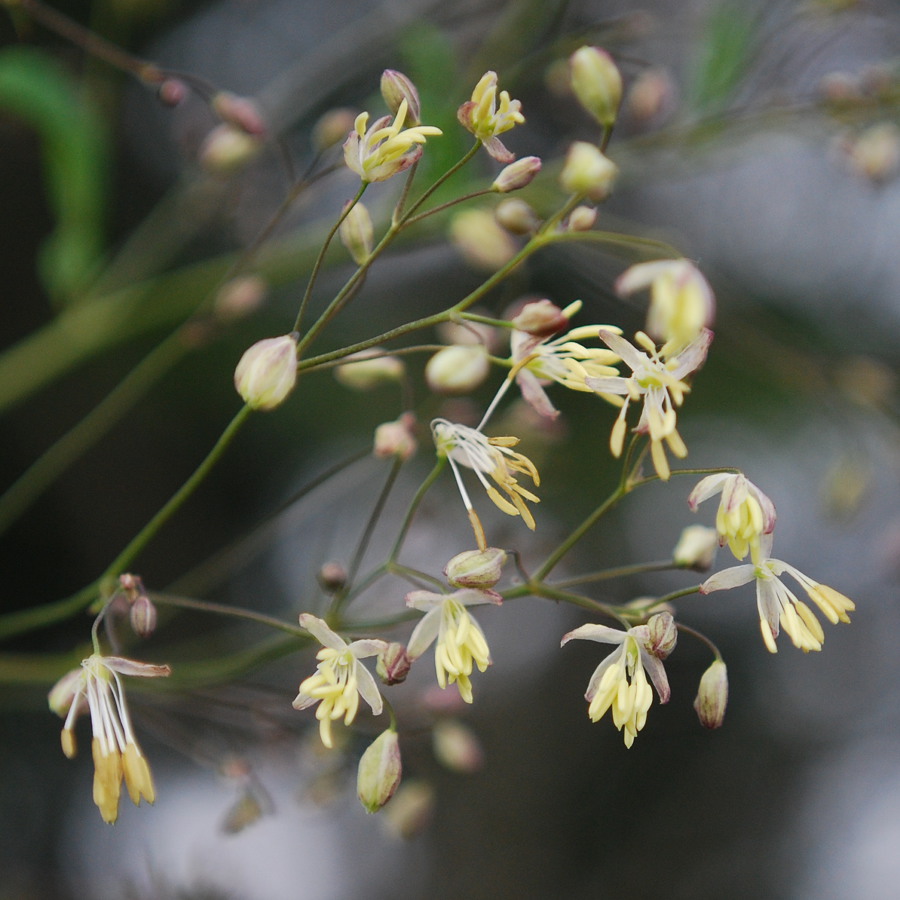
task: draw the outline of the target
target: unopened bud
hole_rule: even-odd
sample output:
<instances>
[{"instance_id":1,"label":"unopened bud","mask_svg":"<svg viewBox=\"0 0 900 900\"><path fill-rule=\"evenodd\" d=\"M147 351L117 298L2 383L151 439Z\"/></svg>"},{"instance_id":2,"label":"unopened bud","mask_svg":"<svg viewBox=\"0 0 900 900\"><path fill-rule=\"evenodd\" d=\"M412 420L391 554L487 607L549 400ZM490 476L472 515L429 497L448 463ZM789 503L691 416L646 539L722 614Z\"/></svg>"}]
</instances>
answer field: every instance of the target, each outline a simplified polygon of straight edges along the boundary
<instances>
[{"instance_id":1,"label":"unopened bud","mask_svg":"<svg viewBox=\"0 0 900 900\"><path fill-rule=\"evenodd\" d=\"M516 254L516 247L509 234L499 226L491 212L483 209L472 209L457 214L451 222L450 232L451 239L468 262L475 267L493 272L505 265Z\"/></svg>"},{"instance_id":2,"label":"unopened bud","mask_svg":"<svg viewBox=\"0 0 900 900\"><path fill-rule=\"evenodd\" d=\"M666 659L674 649L676 645L678 632L672 615L668 611L652 615L648 622L649 639L646 649L653 655L662 660Z\"/></svg>"},{"instance_id":3,"label":"unopened bud","mask_svg":"<svg viewBox=\"0 0 900 900\"><path fill-rule=\"evenodd\" d=\"M387 828L400 838L410 839L421 833L427 825L431 817L435 803L435 791L427 782L420 780L405 782L397 792L393 801L383 812L383 821Z\"/></svg>"},{"instance_id":4,"label":"unopened bud","mask_svg":"<svg viewBox=\"0 0 900 900\"><path fill-rule=\"evenodd\" d=\"M583 205L579 205L573 209L568 218L567 227L570 232L583 232L591 230L596 222L598 215L597 209Z\"/></svg>"},{"instance_id":5,"label":"unopened bud","mask_svg":"<svg viewBox=\"0 0 900 900\"><path fill-rule=\"evenodd\" d=\"M383 650L378 655L376 663L376 672L381 680L388 685L398 684L404 682L411 667L411 662L406 647L402 644L393 641Z\"/></svg>"},{"instance_id":6,"label":"unopened bud","mask_svg":"<svg viewBox=\"0 0 900 900\"><path fill-rule=\"evenodd\" d=\"M378 458L386 458L397 457L404 462L417 452L418 443L413 432L415 424L415 417L410 413L406 413L397 420L380 424L375 430L373 454Z\"/></svg>"},{"instance_id":7,"label":"unopened bud","mask_svg":"<svg viewBox=\"0 0 900 900\"><path fill-rule=\"evenodd\" d=\"M644 124L660 118L670 111L675 104L675 87L671 77L667 71L659 69L652 69L643 72L635 81L628 92L626 107L631 118L637 123Z\"/></svg>"},{"instance_id":8,"label":"unopened bud","mask_svg":"<svg viewBox=\"0 0 900 900\"><path fill-rule=\"evenodd\" d=\"M702 725L707 728L712 729L720 727L723 723L728 697L727 667L721 659L716 659L704 673L700 681L698 693L694 701L694 708Z\"/></svg>"},{"instance_id":9,"label":"unopened bud","mask_svg":"<svg viewBox=\"0 0 900 900\"><path fill-rule=\"evenodd\" d=\"M168 107L173 108L177 106L184 101L188 94L189 90L186 84L180 80L175 78L166 78L159 86L157 92L158 98L162 104Z\"/></svg>"},{"instance_id":10,"label":"unopened bud","mask_svg":"<svg viewBox=\"0 0 900 900\"><path fill-rule=\"evenodd\" d=\"M376 813L390 800L401 781L402 766L397 732L389 728L379 736L364 752L359 763L357 781L357 791L360 801L368 813Z\"/></svg>"},{"instance_id":11,"label":"unopened bud","mask_svg":"<svg viewBox=\"0 0 900 900\"><path fill-rule=\"evenodd\" d=\"M341 241L357 265L363 265L368 259L373 248L374 232L372 220L367 208L360 202L356 202L351 208L341 223L339 233Z\"/></svg>"},{"instance_id":12,"label":"unopened bud","mask_svg":"<svg viewBox=\"0 0 900 900\"><path fill-rule=\"evenodd\" d=\"M540 158L535 156L528 156L520 159L506 166L499 174L492 184L492 190L501 193L505 193L521 189L530 184L540 171L542 164Z\"/></svg>"},{"instance_id":13,"label":"unopened bud","mask_svg":"<svg viewBox=\"0 0 900 900\"><path fill-rule=\"evenodd\" d=\"M618 167L610 160L594 145L586 142L576 141L570 146L560 177L560 181L564 189L574 194L587 197L595 202L604 200L608 195L618 174Z\"/></svg>"},{"instance_id":14,"label":"unopened bud","mask_svg":"<svg viewBox=\"0 0 900 900\"><path fill-rule=\"evenodd\" d=\"M383 384L400 380L405 372L405 365L400 358L388 355L378 348L371 348L348 356L345 362L335 368L335 377L345 387L361 391L368 391Z\"/></svg>"},{"instance_id":15,"label":"unopened bud","mask_svg":"<svg viewBox=\"0 0 900 900\"><path fill-rule=\"evenodd\" d=\"M413 127L421 124L421 108L419 94L413 82L401 72L387 68L382 75L380 85L381 92L386 104L392 115L396 115L403 100L407 100L407 110L404 127Z\"/></svg>"},{"instance_id":16,"label":"unopened bud","mask_svg":"<svg viewBox=\"0 0 900 900\"><path fill-rule=\"evenodd\" d=\"M211 100L212 109L221 119L225 123L230 125L248 135L256 137L261 137L265 135L267 130L266 124L256 103L248 98L225 92L219 92Z\"/></svg>"},{"instance_id":17,"label":"unopened bud","mask_svg":"<svg viewBox=\"0 0 900 900\"><path fill-rule=\"evenodd\" d=\"M515 329L537 336L549 336L567 327L569 323L569 318L562 309L547 298L527 303L522 309L511 321Z\"/></svg>"},{"instance_id":18,"label":"unopened bud","mask_svg":"<svg viewBox=\"0 0 900 900\"><path fill-rule=\"evenodd\" d=\"M469 588L481 590L491 589L499 582L507 555L503 549L490 547L485 550L469 550L456 555L448 562L443 571L450 585L457 588Z\"/></svg>"},{"instance_id":19,"label":"unopened bud","mask_svg":"<svg viewBox=\"0 0 900 900\"><path fill-rule=\"evenodd\" d=\"M478 387L488 376L490 369L490 362L483 345L453 345L442 349L430 358L425 368L425 377L429 388L437 393L454 395L467 393Z\"/></svg>"},{"instance_id":20,"label":"unopened bud","mask_svg":"<svg viewBox=\"0 0 900 900\"><path fill-rule=\"evenodd\" d=\"M214 313L217 319L222 322L232 322L244 317L257 309L265 297L267 285L263 279L256 275L249 275L234 278L225 283L218 291L214 300L213 307Z\"/></svg>"},{"instance_id":21,"label":"unopened bud","mask_svg":"<svg viewBox=\"0 0 900 900\"><path fill-rule=\"evenodd\" d=\"M532 206L519 198L507 198L500 202L494 212L495 219L503 228L515 235L523 235L533 233L540 224L540 220Z\"/></svg>"},{"instance_id":22,"label":"unopened bud","mask_svg":"<svg viewBox=\"0 0 900 900\"><path fill-rule=\"evenodd\" d=\"M707 571L713 564L718 546L718 537L715 529L699 525L692 525L683 529L673 552L673 561L677 567L703 571Z\"/></svg>"},{"instance_id":23,"label":"unopened bud","mask_svg":"<svg viewBox=\"0 0 900 900\"><path fill-rule=\"evenodd\" d=\"M260 140L229 124L220 124L211 130L202 143L198 154L201 166L208 172L225 175L239 170L259 154L263 146Z\"/></svg>"},{"instance_id":24,"label":"unopened bud","mask_svg":"<svg viewBox=\"0 0 900 900\"><path fill-rule=\"evenodd\" d=\"M498 329L485 323L467 320L449 321L440 323L435 330L440 341L448 345L478 345L490 350L499 347L500 339ZM479 310L475 309L470 311L480 314Z\"/></svg>"},{"instance_id":25,"label":"unopened bud","mask_svg":"<svg viewBox=\"0 0 900 900\"><path fill-rule=\"evenodd\" d=\"M871 126L856 137L845 141L842 148L846 158L847 165L851 170L875 183L883 183L893 178L900 169L900 129L891 122L883 122Z\"/></svg>"},{"instance_id":26,"label":"unopened bud","mask_svg":"<svg viewBox=\"0 0 900 900\"><path fill-rule=\"evenodd\" d=\"M609 54L600 48L584 46L571 55L570 61L571 84L575 94L584 109L589 113L603 126L610 126L615 122L622 95L622 78L616 65Z\"/></svg>"},{"instance_id":27,"label":"unopened bud","mask_svg":"<svg viewBox=\"0 0 900 900\"><path fill-rule=\"evenodd\" d=\"M443 766L452 771L467 774L473 773L481 769L484 763L484 752L478 739L472 730L458 720L448 719L437 722L432 731L432 744L435 757Z\"/></svg>"},{"instance_id":28,"label":"unopened bud","mask_svg":"<svg viewBox=\"0 0 900 900\"><path fill-rule=\"evenodd\" d=\"M129 614L131 627L135 634L142 638L147 638L153 634L156 628L157 620L157 611L155 606L146 594L141 594L132 603Z\"/></svg>"},{"instance_id":29,"label":"unopened bud","mask_svg":"<svg viewBox=\"0 0 900 900\"><path fill-rule=\"evenodd\" d=\"M238 393L252 409L271 410L280 405L293 389L296 381L297 359L296 334L292 334L261 340L250 347L242 356L235 370L234 381Z\"/></svg>"},{"instance_id":30,"label":"unopened bud","mask_svg":"<svg viewBox=\"0 0 900 900\"><path fill-rule=\"evenodd\" d=\"M341 589L345 586L347 579L347 572L345 568L341 563L335 561L331 561L322 565L317 574L317 579L321 587L329 593L333 593Z\"/></svg>"},{"instance_id":31,"label":"unopened bud","mask_svg":"<svg viewBox=\"0 0 900 900\"><path fill-rule=\"evenodd\" d=\"M342 144L346 139L350 131L353 130L357 113L349 108L335 108L324 113L313 126L311 140L314 149L321 152L337 144Z\"/></svg>"}]
</instances>

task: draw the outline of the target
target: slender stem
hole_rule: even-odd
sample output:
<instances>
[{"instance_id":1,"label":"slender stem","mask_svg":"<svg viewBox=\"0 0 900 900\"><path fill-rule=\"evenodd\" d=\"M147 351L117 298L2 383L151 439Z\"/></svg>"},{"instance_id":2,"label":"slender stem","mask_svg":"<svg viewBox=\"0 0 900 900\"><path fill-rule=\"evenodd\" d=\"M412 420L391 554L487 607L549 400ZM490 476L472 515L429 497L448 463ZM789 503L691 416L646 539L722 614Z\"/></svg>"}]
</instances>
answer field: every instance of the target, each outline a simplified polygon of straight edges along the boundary
<instances>
[{"instance_id":1,"label":"slender stem","mask_svg":"<svg viewBox=\"0 0 900 900\"><path fill-rule=\"evenodd\" d=\"M589 530L625 496L626 491L620 486L602 503L553 551L535 573L534 580L541 583L572 548Z\"/></svg>"},{"instance_id":2,"label":"slender stem","mask_svg":"<svg viewBox=\"0 0 900 900\"><path fill-rule=\"evenodd\" d=\"M400 553L411 524L420 504L428 491L437 479L443 470L447 461L447 457L440 457L431 471L419 487L410 504L400 528L395 542L388 558L389 563L395 563Z\"/></svg>"},{"instance_id":3,"label":"slender stem","mask_svg":"<svg viewBox=\"0 0 900 900\"><path fill-rule=\"evenodd\" d=\"M247 609L208 601L204 601L162 593L153 593L152 598L157 605L196 610L202 612L250 621L259 624L305 639L309 639L309 633L298 625L293 625L271 616Z\"/></svg>"},{"instance_id":4,"label":"slender stem","mask_svg":"<svg viewBox=\"0 0 900 900\"><path fill-rule=\"evenodd\" d=\"M566 588L582 584L613 579L654 572L666 571L679 568L669 559L655 562L643 563L616 567L584 574L579 576L554 583L557 587Z\"/></svg>"},{"instance_id":5,"label":"slender stem","mask_svg":"<svg viewBox=\"0 0 900 900\"><path fill-rule=\"evenodd\" d=\"M303 318L314 287L329 247L340 226L350 213L353 208L360 200L368 186L368 182L362 182L353 200L345 207L325 238L314 263L293 327L291 331L300 332Z\"/></svg>"},{"instance_id":6,"label":"slender stem","mask_svg":"<svg viewBox=\"0 0 900 900\"><path fill-rule=\"evenodd\" d=\"M91 56L101 59L111 66L134 76L146 84L158 84L164 79L163 73L158 67L123 50L54 9L36 0L3 0L3 5L10 9L22 9L28 16L59 36L69 41Z\"/></svg>"},{"instance_id":7,"label":"slender stem","mask_svg":"<svg viewBox=\"0 0 900 900\"><path fill-rule=\"evenodd\" d=\"M403 223L406 227L414 225L423 220L441 212L475 198L496 193L492 188L485 188L446 202L440 204L410 218L404 218Z\"/></svg>"},{"instance_id":8,"label":"slender stem","mask_svg":"<svg viewBox=\"0 0 900 900\"><path fill-rule=\"evenodd\" d=\"M346 587L337 592L332 603L331 613L335 616L339 614L348 601L348 594L357 576L363 558L395 484L403 465L403 461L396 456L390 469L385 483L372 510L348 568Z\"/></svg>"},{"instance_id":9,"label":"slender stem","mask_svg":"<svg viewBox=\"0 0 900 900\"><path fill-rule=\"evenodd\" d=\"M245 404L232 420L221 435L212 449L193 473L158 512L128 544L108 567L99 580L101 587L125 570L164 525L173 516L200 485L221 457L253 410Z\"/></svg>"}]
</instances>

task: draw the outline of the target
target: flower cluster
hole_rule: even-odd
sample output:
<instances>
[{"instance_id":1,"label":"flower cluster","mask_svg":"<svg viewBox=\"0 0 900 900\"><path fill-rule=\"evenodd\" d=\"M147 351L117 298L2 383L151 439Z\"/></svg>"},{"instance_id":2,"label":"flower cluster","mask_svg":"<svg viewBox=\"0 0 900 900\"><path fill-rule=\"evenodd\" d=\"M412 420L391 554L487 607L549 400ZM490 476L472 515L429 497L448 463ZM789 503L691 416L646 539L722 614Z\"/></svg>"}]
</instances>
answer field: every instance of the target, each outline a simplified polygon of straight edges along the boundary
<instances>
[{"instance_id":1,"label":"flower cluster","mask_svg":"<svg viewBox=\"0 0 900 900\"><path fill-rule=\"evenodd\" d=\"M755 581L761 632L766 648L773 653L777 652L776 640L782 627L796 646L805 652L821 650L825 632L812 611L779 577L788 573L832 624L850 621L848 614L856 608L854 602L834 589L813 580L791 565L771 556L776 515L773 502L741 473L708 476L696 486L689 499L692 508L717 493L722 495L716 518L716 525L721 545L728 544L737 559L743 560L750 551L752 563L726 569L714 574L701 585L700 591L705 594L733 588Z\"/></svg>"}]
</instances>

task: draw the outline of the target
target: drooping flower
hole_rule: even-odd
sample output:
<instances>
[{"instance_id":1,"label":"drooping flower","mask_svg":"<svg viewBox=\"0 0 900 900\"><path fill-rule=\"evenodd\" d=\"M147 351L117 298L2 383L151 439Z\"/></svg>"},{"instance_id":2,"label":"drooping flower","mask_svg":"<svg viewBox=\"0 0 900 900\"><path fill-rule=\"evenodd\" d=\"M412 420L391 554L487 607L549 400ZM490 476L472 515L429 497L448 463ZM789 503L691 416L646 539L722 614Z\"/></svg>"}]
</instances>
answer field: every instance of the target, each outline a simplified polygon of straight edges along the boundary
<instances>
[{"instance_id":1,"label":"drooping flower","mask_svg":"<svg viewBox=\"0 0 900 900\"><path fill-rule=\"evenodd\" d=\"M491 663L488 645L481 628L465 607L488 603L499 605L502 599L495 592L472 589L461 589L449 594L439 594L426 591L413 591L406 596L407 605L426 612L412 633L407 648L410 658L416 660L436 639L435 654L435 665L438 684L443 690L449 684L456 684L462 699L467 703L474 702L470 677L475 665L482 673Z\"/></svg>"},{"instance_id":2,"label":"drooping flower","mask_svg":"<svg viewBox=\"0 0 900 900\"><path fill-rule=\"evenodd\" d=\"M687 259L653 261L634 265L620 275L615 284L616 293L624 297L649 287L651 298L647 318L647 334L662 343L659 356L666 358L678 352L697 338L705 328L712 325L715 312L715 299L711 287L696 267Z\"/></svg>"},{"instance_id":3,"label":"drooping flower","mask_svg":"<svg viewBox=\"0 0 900 900\"><path fill-rule=\"evenodd\" d=\"M776 515L774 504L757 486L742 474L717 473L701 479L689 495L688 504L692 511L696 511L698 505L721 491L721 498L716 517L716 530L720 547L727 543L736 558L743 561L749 551L753 562L759 564L761 560L760 541L764 535L771 534L775 527Z\"/></svg>"},{"instance_id":4,"label":"drooping flower","mask_svg":"<svg viewBox=\"0 0 900 900\"><path fill-rule=\"evenodd\" d=\"M526 456L511 449L520 442L516 437L488 437L478 430L440 418L431 423L433 438L439 455L448 458L479 543L479 549L486 550L487 546L481 526L464 485L459 469L460 464L473 470L493 503L504 512L513 516L520 515L528 528L534 531L535 523L532 513L524 501L539 502L539 498L518 483L516 473L528 475L536 486L541 483L536 467Z\"/></svg>"},{"instance_id":5,"label":"drooping flower","mask_svg":"<svg viewBox=\"0 0 900 900\"><path fill-rule=\"evenodd\" d=\"M95 653L81 662L81 667L65 674L51 690L48 698L51 709L65 719L61 737L63 753L73 759L77 750L74 729L76 718L87 710L90 714L93 734L92 749L95 771L93 786L93 798L105 822L112 824L117 820L122 780L134 805L139 805L142 798L152 804L155 799L155 790L149 766L135 738L120 675L151 677L168 676L171 670L167 665L154 665L117 657L108 657Z\"/></svg>"},{"instance_id":6,"label":"drooping flower","mask_svg":"<svg viewBox=\"0 0 900 900\"><path fill-rule=\"evenodd\" d=\"M354 127L343 146L345 162L350 169L360 176L364 183L383 181L405 170L419 159L422 153L422 146L428 137L442 134L441 130L433 126L419 125L403 129L408 107L407 99L402 99L395 117L387 116L378 119L367 129L369 113L365 111L357 116Z\"/></svg>"},{"instance_id":7,"label":"drooping flower","mask_svg":"<svg viewBox=\"0 0 900 900\"><path fill-rule=\"evenodd\" d=\"M639 331L634 337L645 353L611 330L601 328L599 337L633 371L630 377L615 376L589 377L585 381L588 387L601 394L621 395L625 398L611 435L610 444L613 455L617 457L622 453L626 428L626 415L630 402L643 400L643 409L635 432L650 435L651 453L655 469L661 480L669 480L670 470L664 447L664 442L676 457L683 458L687 455L687 449L676 428L677 416L675 408L681 405L685 394L691 389L682 379L702 366L714 333L705 328L696 339L676 356L663 360L649 336Z\"/></svg>"},{"instance_id":8,"label":"drooping flower","mask_svg":"<svg viewBox=\"0 0 900 900\"><path fill-rule=\"evenodd\" d=\"M796 647L806 652L821 650L825 632L810 608L785 585L780 576L787 573L799 583L809 597L832 624L850 621L848 614L856 608L854 602L833 588L814 581L791 565L770 556L773 542L772 534L764 534L760 540L760 561L754 564L745 564L723 570L713 575L701 585L700 592L706 594L719 590L726 590L755 581L761 632L768 651L777 652L776 639L782 626Z\"/></svg>"},{"instance_id":9,"label":"drooping flower","mask_svg":"<svg viewBox=\"0 0 900 900\"><path fill-rule=\"evenodd\" d=\"M624 631L597 624L586 624L566 634L561 641L561 646L573 639L583 639L618 645L617 649L599 664L591 677L585 696L589 704L588 715L596 723L611 707L614 725L622 732L626 747L630 748L638 732L644 727L648 711L652 703L652 692L647 679L648 673L662 704L670 699L670 689L661 659L651 652L652 640L648 625L639 625Z\"/></svg>"},{"instance_id":10,"label":"drooping flower","mask_svg":"<svg viewBox=\"0 0 900 900\"><path fill-rule=\"evenodd\" d=\"M459 122L478 139L493 158L502 163L511 163L516 156L508 150L497 136L524 122L520 100L511 100L507 91L500 91L498 108L497 73L488 70L481 78L473 91L471 98L459 107L457 114Z\"/></svg>"},{"instance_id":11,"label":"drooping flower","mask_svg":"<svg viewBox=\"0 0 900 900\"><path fill-rule=\"evenodd\" d=\"M575 391L592 392L585 380L591 377L618 376L617 370L611 365L619 361L618 355L609 349L585 347L580 341L590 337L596 337L600 328L616 333L621 331L613 326L579 326L558 337L542 336L515 329L511 335L511 352L512 372L526 402L540 414L549 417L555 417L559 414L544 390L543 384L555 382ZM568 320L580 309L580 301L561 311L564 322Z\"/></svg>"},{"instance_id":12,"label":"drooping flower","mask_svg":"<svg viewBox=\"0 0 900 900\"><path fill-rule=\"evenodd\" d=\"M379 715L383 707L383 701L373 675L361 664L360 659L377 655L388 647L387 642L377 639L358 640L348 644L321 619L309 614L300 614L300 625L312 634L323 646L317 654L318 664L317 671L300 683L299 692L292 705L299 711L319 702L315 717L319 720L320 735L323 745L329 748L333 747L331 723L343 717L345 725L351 725L357 713L360 695L370 707L374 715Z\"/></svg>"}]
</instances>

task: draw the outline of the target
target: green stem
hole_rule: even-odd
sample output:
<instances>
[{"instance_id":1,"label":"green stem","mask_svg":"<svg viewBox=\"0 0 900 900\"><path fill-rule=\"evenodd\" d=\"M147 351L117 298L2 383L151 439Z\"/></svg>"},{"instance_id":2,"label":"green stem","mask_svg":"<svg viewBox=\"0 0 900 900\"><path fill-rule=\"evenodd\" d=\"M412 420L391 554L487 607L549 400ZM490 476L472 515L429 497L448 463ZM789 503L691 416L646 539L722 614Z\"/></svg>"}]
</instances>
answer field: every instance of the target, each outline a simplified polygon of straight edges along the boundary
<instances>
[{"instance_id":1,"label":"green stem","mask_svg":"<svg viewBox=\"0 0 900 900\"><path fill-rule=\"evenodd\" d=\"M322 266L327 251L336 233L353 208L360 200L368 186L368 182L362 182L353 200L347 205L330 230L322 244L313 266L295 321L292 332L300 332L303 318L315 284ZM298 352L306 345L307 341L302 341Z\"/></svg>"},{"instance_id":2,"label":"green stem","mask_svg":"<svg viewBox=\"0 0 900 900\"><path fill-rule=\"evenodd\" d=\"M666 571L679 568L669 559L662 561L636 564L611 568L588 573L569 579L555 583L557 587L566 588L582 584L613 579L654 572Z\"/></svg>"},{"instance_id":3,"label":"green stem","mask_svg":"<svg viewBox=\"0 0 900 900\"><path fill-rule=\"evenodd\" d=\"M153 593L152 598L157 605L196 610L202 612L246 620L285 632L296 637L309 639L309 633L298 625L292 625L274 617L244 608L231 606L208 601L204 601L167 594Z\"/></svg>"},{"instance_id":4,"label":"green stem","mask_svg":"<svg viewBox=\"0 0 900 900\"><path fill-rule=\"evenodd\" d=\"M446 457L440 457L431 471L419 487L410 504L400 528L395 542L388 558L388 564L395 564L419 506L428 491L442 472L446 464Z\"/></svg>"},{"instance_id":5,"label":"green stem","mask_svg":"<svg viewBox=\"0 0 900 900\"><path fill-rule=\"evenodd\" d=\"M221 435L212 449L192 474L167 502L128 544L107 568L99 580L101 588L124 571L152 539L160 529L181 507L203 481L222 456L252 411L249 406L245 404L232 420Z\"/></svg>"},{"instance_id":6,"label":"green stem","mask_svg":"<svg viewBox=\"0 0 900 900\"><path fill-rule=\"evenodd\" d=\"M624 497L627 492L621 485L614 490L612 494L589 515L546 559L536 572L533 581L542 582L562 559L589 530Z\"/></svg>"}]
</instances>

